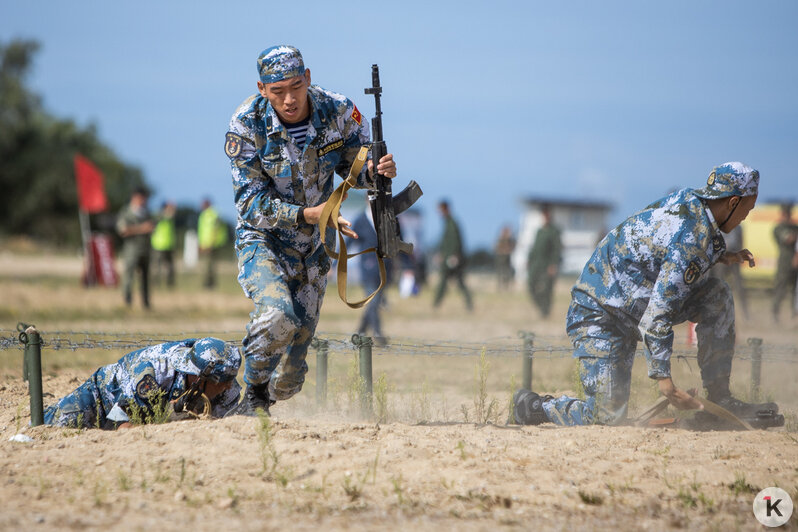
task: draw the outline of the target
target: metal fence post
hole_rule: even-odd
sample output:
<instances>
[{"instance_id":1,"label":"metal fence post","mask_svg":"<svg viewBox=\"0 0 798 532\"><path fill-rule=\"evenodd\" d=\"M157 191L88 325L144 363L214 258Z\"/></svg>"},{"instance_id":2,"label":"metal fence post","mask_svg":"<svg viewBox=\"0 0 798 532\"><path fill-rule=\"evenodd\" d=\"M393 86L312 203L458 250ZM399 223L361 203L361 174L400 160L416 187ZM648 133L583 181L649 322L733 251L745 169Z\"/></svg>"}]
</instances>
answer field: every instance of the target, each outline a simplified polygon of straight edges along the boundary
<instances>
[{"instance_id":1,"label":"metal fence post","mask_svg":"<svg viewBox=\"0 0 798 532\"><path fill-rule=\"evenodd\" d=\"M329 340L318 339L314 337L311 342L311 346L317 349L316 360L316 406L320 409L326 407L327 395L328 358L329 346Z\"/></svg>"},{"instance_id":2,"label":"metal fence post","mask_svg":"<svg viewBox=\"0 0 798 532\"><path fill-rule=\"evenodd\" d=\"M352 336L352 343L359 348L359 365L361 382L362 386L361 393L361 412L364 417L370 417L373 411L372 404L373 387L372 372L372 351L373 341L371 337L363 336L356 334Z\"/></svg>"},{"instance_id":3,"label":"metal fence post","mask_svg":"<svg viewBox=\"0 0 798 532\"><path fill-rule=\"evenodd\" d=\"M760 399L761 381L762 357L762 346L763 340L760 338L748 338L747 344L752 347L751 370L751 391L752 401L756 402Z\"/></svg>"},{"instance_id":4,"label":"metal fence post","mask_svg":"<svg viewBox=\"0 0 798 532\"><path fill-rule=\"evenodd\" d=\"M25 346L25 351L23 373L27 375L30 400L30 404L31 426L38 426L43 424L43 400L41 362L41 338L35 327L19 323L18 330L24 327L24 331L20 332L19 339Z\"/></svg>"},{"instance_id":5,"label":"metal fence post","mask_svg":"<svg viewBox=\"0 0 798 532\"><path fill-rule=\"evenodd\" d=\"M519 337L523 339L522 360L522 389L532 390L532 366L534 350L534 333L523 331L519 333Z\"/></svg>"}]
</instances>

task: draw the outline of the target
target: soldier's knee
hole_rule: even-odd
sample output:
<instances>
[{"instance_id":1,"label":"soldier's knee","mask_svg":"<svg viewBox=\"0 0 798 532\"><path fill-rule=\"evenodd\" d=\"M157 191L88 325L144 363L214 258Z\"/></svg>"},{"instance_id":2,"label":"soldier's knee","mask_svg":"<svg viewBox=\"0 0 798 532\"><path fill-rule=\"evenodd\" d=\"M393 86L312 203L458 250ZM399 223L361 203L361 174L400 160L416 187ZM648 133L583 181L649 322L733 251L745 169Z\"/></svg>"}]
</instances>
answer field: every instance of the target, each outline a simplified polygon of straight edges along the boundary
<instances>
[{"instance_id":1,"label":"soldier's knee","mask_svg":"<svg viewBox=\"0 0 798 532\"><path fill-rule=\"evenodd\" d=\"M296 375L284 376L286 375L273 376L269 382L269 398L276 400L287 400L296 394L301 390L304 383L304 374L300 375Z\"/></svg>"},{"instance_id":2,"label":"soldier's knee","mask_svg":"<svg viewBox=\"0 0 798 532\"><path fill-rule=\"evenodd\" d=\"M300 325L300 322L293 310L286 305L280 304L272 304L261 307L258 307L254 316L251 321L250 334L263 330L268 330L269 334L277 338L282 338L293 334Z\"/></svg>"}]
</instances>

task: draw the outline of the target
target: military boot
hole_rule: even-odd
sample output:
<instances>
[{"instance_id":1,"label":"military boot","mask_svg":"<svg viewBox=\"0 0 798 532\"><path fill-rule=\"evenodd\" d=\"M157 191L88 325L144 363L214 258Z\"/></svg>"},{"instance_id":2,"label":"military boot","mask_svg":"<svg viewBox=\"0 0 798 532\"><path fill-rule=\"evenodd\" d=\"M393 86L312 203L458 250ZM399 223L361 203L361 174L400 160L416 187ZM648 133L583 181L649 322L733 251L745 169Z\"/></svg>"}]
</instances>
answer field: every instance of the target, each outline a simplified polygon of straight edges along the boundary
<instances>
[{"instance_id":1,"label":"military boot","mask_svg":"<svg viewBox=\"0 0 798 532\"><path fill-rule=\"evenodd\" d=\"M224 416L242 415L253 417L257 415L256 410L260 409L264 411L266 415L270 415L269 408L275 401L270 400L268 390L268 382L258 385L247 385L241 401Z\"/></svg>"},{"instance_id":2,"label":"military boot","mask_svg":"<svg viewBox=\"0 0 798 532\"><path fill-rule=\"evenodd\" d=\"M773 416L778 413L779 407L776 403L772 402L762 403L747 403L728 395L728 396L712 401L742 419L751 419L766 415Z\"/></svg>"},{"instance_id":3,"label":"military boot","mask_svg":"<svg viewBox=\"0 0 798 532\"><path fill-rule=\"evenodd\" d=\"M554 398L549 395L545 396L541 396L534 392L524 389L520 389L515 392L513 399L515 421L519 424L526 425L536 425L550 421L546 415L542 406L543 402Z\"/></svg>"}]
</instances>

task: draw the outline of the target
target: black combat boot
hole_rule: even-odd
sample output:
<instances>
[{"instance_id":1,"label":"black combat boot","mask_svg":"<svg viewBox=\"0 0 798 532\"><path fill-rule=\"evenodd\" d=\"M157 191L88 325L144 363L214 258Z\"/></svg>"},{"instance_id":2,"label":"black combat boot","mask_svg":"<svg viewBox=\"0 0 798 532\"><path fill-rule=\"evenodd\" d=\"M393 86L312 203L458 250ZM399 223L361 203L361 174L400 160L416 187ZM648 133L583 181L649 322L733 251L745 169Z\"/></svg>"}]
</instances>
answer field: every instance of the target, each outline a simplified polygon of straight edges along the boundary
<instances>
[{"instance_id":1,"label":"black combat boot","mask_svg":"<svg viewBox=\"0 0 798 532\"><path fill-rule=\"evenodd\" d=\"M241 401L224 416L226 417L236 415L241 415L253 417L257 415L255 410L260 409L264 411L266 415L270 415L269 408L275 401L270 400L268 392L268 382L258 385L247 385Z\"/></svg>"},{"instance_id":2,"label":"black combat boot","mask_svg":"<svg viewBox=\"0 0 798 532\"><path fill-rule=\"evenodd\" d=\"M729 395L719 399L709 399L740 418L746 420L768 415L773 416L777 414L779 410L779 406L775 402L759 403L746 403Z\"/></svg>"},{"instance_id":3,"label":"black combat boot","mask_svg":"<svg viewBox=\"0 0 798 532\"><path fill-rule=\"evenodd\" d=\"M534 392L524 389L520 389L514 393L513 401L515 421L519 424L526 425L536 425L550 421L546 415L542 406L543 402L554 398L549 395L545 396L541 396Z\"/></svg>"},{"instance_id":4,"label":"black combat boot","mask_svg":"<svg viewBox=\"0 0 798 532\"><path fill-rule=\"evenodd\" d=\"M727 410L736 416L742 419L752 419L762 415L768 415L772 416L777 414L779 410L778 404L772 402L762 403L747 403L733 397L730 393L728 383L725 379L721 380L720 379L706 386L708 399Z\"/></svg>"}]
</instances>

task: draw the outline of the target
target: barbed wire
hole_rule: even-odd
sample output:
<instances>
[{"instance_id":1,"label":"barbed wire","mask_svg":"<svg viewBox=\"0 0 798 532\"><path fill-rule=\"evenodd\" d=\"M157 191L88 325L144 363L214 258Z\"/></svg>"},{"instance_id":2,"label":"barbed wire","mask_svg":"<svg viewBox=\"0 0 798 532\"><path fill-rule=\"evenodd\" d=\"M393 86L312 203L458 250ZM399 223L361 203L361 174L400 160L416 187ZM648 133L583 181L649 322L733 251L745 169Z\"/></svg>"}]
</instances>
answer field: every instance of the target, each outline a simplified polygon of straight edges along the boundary
<instances>
[{"instance_id":1,"label":"barbed wire","mask_svg":"<svg viewBox=\"0 0 798 532\"><path fill-rule=\"evenodd\" d=\"M515 336L499 336L480 342L467 342L460 340L446 340L434 341L402 337L393 338L384 345L373 345L372 351L375 356L386 355L411 356L479 356L484 352L487 357L515 357L530 356L537 359L556 359L573 357L573 349L566 337L539 335L522 332ZM152 345L189 338L213 336L241 346L241 331L187 331L172 333L77 331L39 331L43 349L75 351L89 349L102 349L111 351L134 350ZM798 364L798 346L779 344L763 344L757 347L741 343L736 346L735 360L751 360L759 351L762 361ZM326 341L326 348L330 354L350 353L359 349L350 334L317 332L315 339ZM23 349L18 330L0 329L0 350ZM674 348L672 356L674 360L697 360L696 347ZM644 350L638 349L635 356L644 357Z\"/></svg>"}]
</instances>

